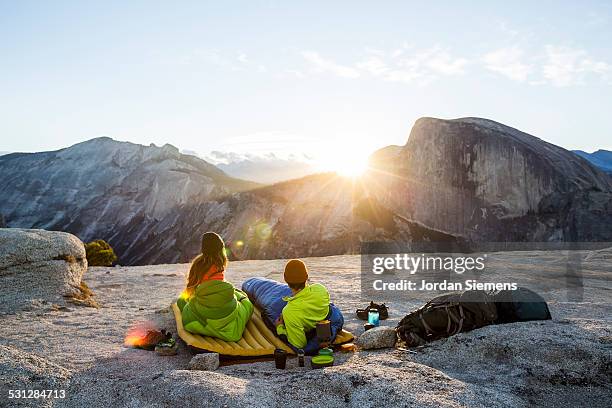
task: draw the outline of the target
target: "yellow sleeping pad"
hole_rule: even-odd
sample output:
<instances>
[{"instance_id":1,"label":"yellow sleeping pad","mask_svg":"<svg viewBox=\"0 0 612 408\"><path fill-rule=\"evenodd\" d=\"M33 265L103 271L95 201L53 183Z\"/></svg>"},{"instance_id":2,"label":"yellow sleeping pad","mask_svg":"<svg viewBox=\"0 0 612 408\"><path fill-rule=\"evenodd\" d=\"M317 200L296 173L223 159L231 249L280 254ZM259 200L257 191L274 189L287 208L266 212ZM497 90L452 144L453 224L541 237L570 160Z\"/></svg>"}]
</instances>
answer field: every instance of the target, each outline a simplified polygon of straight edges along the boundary
<instances>
[{"instance_id":1,"label":"yellow sleeping pad","mask_svg":"<svg viewBox=\"0 0 612 408\"><path fill-rule=\"evenodd\" d=\"M182 322L182 317L181 312L175 302L172 306L177 326L177 331L180 338L187 344L195 348L228 356L255 357L273 355L275 349L280 348L294 355L293 350L283 342L267 327L262 319L260 311L255 307L251 318L247 324L242 338L237 342L228 342L213 337L190 333L184 329ZM343 344L353 340L354 336L349 332L343 330L337 335L334 345Z\"/></svg>"}]
</instances>

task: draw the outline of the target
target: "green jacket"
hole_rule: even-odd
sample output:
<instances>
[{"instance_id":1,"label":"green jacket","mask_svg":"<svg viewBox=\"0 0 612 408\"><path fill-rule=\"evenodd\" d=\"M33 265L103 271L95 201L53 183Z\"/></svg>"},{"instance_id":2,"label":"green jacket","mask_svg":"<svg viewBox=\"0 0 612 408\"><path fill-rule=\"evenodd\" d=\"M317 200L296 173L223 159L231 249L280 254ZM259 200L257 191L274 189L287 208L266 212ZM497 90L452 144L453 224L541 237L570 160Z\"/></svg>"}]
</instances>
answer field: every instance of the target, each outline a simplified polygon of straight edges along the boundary
<instances>
[{"instance_id":1,"label":"green jacket","mask_svg":"<svg viewBox=\"0 0 612 408\"><path fill-rule=\"evenodd\" d=\"M177 304L182 313L183 327L191 333L215 337L227 341L239 341L250 318L253 311L253 306L245 293L235 288L229 282L214 280L208 280L197 286L193 295L189 298L179 297Z\"/></svg>"},{"instance_id":2,"label":"green jacket","mask_svg":"<svg viewBox=\"0 0 612 408\"><path fill-rule=\"evenodd\" d=\"M306 333L316 327L316 323L325 319L329 312L330 298L327 289L321 284L308 285L294 296L282 298L289 303L282 309L282 315L284 324L277 326L277 335L287 335L287 340L295 347L299 349L305 347L307 343Z\"/></svg>"}]
</instances>

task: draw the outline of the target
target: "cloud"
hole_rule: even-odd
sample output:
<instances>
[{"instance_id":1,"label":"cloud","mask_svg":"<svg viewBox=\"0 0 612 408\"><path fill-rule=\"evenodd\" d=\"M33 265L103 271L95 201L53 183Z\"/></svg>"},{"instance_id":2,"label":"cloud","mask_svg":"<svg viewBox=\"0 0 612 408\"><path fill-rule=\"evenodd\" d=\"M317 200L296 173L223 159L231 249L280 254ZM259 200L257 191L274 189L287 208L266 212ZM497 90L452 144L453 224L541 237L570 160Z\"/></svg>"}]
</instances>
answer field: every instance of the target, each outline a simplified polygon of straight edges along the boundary
<instances>
[{"instance_id":1,"label":"cloud","mask_svg":"<svg viewBox=\"0 0 612 408\"><path fill-rule=\"evenodd\" d=\"M361 75L357 70L351 67L339 64L331 60L323 58L319 53L312 51L304 51L300 54L310 63L314 70L318 73L328 72L341 77L348 78L357 78Z\"/></svg>"},{"instance_id":2,"label":"cloud","mask_svg":"<svg viewBox=\"0 0 612 408\"><path fill-rule=\"evenodd\" d=\"M206 160L214 164L218 164L225 163L225 164L244 160L246 155L232 152L211 151L208 156L204 156L205 160Z\"/></svg>"},{"instance_id":3,"label":"cloud","mask_svg":"<svg viewBox=\"0 0 612 408\"><path fill-rule=\"evenodd\" d=\"M528 55L518 46L503 48L485 54L482 58L485 68L518 82L527 82L531 85L552 85L558 87L564 87L585 84L588 76L594 76L609 83L612 73L612 65L606 62L593 59L586 50L562 46L548 45L541 51ZM531 63L522 62L528 58Z\"/></svg>"},{"instance_id":4,"label":"cloud","mask_svg":"<svg viewBox=\"0 0 612 408\"><path fill-rule=\"evenodd\" d=\"M367 47L351 61L342 63L313 50L303 50L298 53L306 63L304 67L291 68L287 67L274 74L280 77L301 79L313 74L324 74L351 79L373 78L382 81L424 86L442 78L464 75L469 72L473 75L481 75L483 69L517 82L532 85L548 85L558 87L565 87L585 84L589 80L598 79L608 84L612 84L612 65L606 61L595 59L584 49L555 45L547 45L540 48L524 49L515 41L515 45L494 49L479 55L457 55L448 48L438 45L427 48L419 48L407 43L399 47L384 49ZM269 73L266 66L256 61L244 52L222 52L214 50L200 50L190 56L186 63L200 63L204 62L232 71Z\"/></svg>"},{"instance_id":5,"label":"cloud","mask_svg":"<svg viewBox=\"0 0 612 408\"><path fill-rule=\"evenodd\" d=\"M482 58L486 69L497 73L507 77L515 81L522 82L526 81L533 70L532 66L521 62L524 54L523 50L515 46L512 47L502 48L485 54Z\"/></svg>"},{"instance_id":6,"label":"cloud","mask_svg":"<svg viewBox=\"0 0 612 408\"><path fill-rule=\"evenodd\" d=\"M444 75L456 75L465 73L465 68L468 63L468 60L464 58L455 58L448 52L435 47L424 55L425 65L436 73Z\"/></svg>"},{"instance_id":7,"label":"cloud","mask_svg":"<svg viewBox=\"0 0 612 408\"><path fill-rule=\"evenodd\" d=\"M428 66L435 72L445 75L457 75L465 73L465 67L467 64L467 59L461 58L451 60L451 56L441 55L429 61Z\"/></svg>"},{"instance_id":8,"label":"cloud","mask_svg":"<svg viewBox=\"0 0 612 408\"><path fill-rule=\"evenodd\" d=\"M363 61L356 64L357 68L365 71L375 76L379 76L384 74L389 71L389 67L388 67L386 62L381 58L377 56L372 56Z\"/></svg>"},{"instance_id":9,"label":"cloud","mask_svg":"<svg viewBox=\"0 0 612 408\"><path fill-rule=\"evenodd\" d=\"M463 74L468 63L467 58L458 58L451 55L449 51L436 46L426 50L414 50L406 45L402 48L389 51L367 48L364 56L357 62L350 65L341 65L329 59L322 58L318 53L311 51L302 52L302 56L315 68L315 72L326 72L346 78L356 78L369 76L392 82L415 83L421 85L427 84L441 76L457 75Z\"/></svg>"},{"instance_id":10,"label":"cloud","mask_svg":"<svg viewBox=\"0 0 612 408\"><path fill-rule=\"evenodd\" d=\"M401 49L397 49L392 51L386 55L385 61L379 57L372 57L356 66L366 69L375 76L379 76L388 81L408 83L416 83L424 85L437 79L441 76L446 76L459 75L463 74L468 63L466 58L455 57L447 50L437 46L424 50L414 51L409 46L405 46Z\"/></svg>"},{"instance_id":11,"label":"cloud","mask_svg":"<svg viewBox=\"0 0 612 408\"><path fill-rule=\"evenodd\" d=\"M272 183L302 177L317 172L311 158L304 154L290 154L284 156L270 152L259 154L213 151L204 157L205 160L215 165L231 176L248 180L264 183Z\"/></svg>"},{"instance_id":12,"label":"cloud","mask_svg":"<svg viewBox=\"0 0 612 408\"><path fill-rule=\"evenodd\" d=\"M593 60L585 50L569 48L569 47L547 45L545 48L546 52L546 61L542 68L542 72L543 78L554 86L563 87L580 84L584 84L588 75L594 75L607 81L609 80L612 70L612 66L606 62Z\"/></svg>"}]
</instances>

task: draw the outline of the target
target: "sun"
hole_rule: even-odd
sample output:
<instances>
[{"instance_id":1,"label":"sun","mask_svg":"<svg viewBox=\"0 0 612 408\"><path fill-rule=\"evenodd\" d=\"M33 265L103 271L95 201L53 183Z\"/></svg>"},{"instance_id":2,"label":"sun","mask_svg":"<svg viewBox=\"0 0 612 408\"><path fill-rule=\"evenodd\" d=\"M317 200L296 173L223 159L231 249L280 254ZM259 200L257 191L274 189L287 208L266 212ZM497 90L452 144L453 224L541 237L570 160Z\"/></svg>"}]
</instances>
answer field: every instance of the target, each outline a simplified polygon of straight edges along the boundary
<instances>
[{"instance_id":1,"label":"sun","mask_svg":"<svg viewBox=\"0 0 612 408\"><path fill-rule=\"evenodd\" d=\"M350 157L335 164L334 171L341 176L354 178L360 176L367 170L368 166L367 160L356 158L351 160Z\"/></svg>"},{"instance_id":2,"label":"sun","mask_svg":"<svg viewBox=\"0 0 612 408\"><path fill-rule=\"evenodd\" d=\"M359 148L359 146L354 146L350 149L345 146L334 148L331 147L326 150L326 156L320 156L316 166L321 171L330 172L334 172L343 177L356 178L365 173L368 168L368 161L370 152Z\"/></svg>"},{"instance_id":3,"label":"sun","mask_svg":"<svg viewBox=\"0 0 612 408\"><path fill-rule=\"evenodd\" d=\"M372 153L376 148L371 145L355 140L349 140L343 139L341 140L329 141L318 145L316 150L310 155L313 168L318 172L329 172L336 173L338 176L357 179L369 170L369 160Z\"/></svg>"}]
</instances>

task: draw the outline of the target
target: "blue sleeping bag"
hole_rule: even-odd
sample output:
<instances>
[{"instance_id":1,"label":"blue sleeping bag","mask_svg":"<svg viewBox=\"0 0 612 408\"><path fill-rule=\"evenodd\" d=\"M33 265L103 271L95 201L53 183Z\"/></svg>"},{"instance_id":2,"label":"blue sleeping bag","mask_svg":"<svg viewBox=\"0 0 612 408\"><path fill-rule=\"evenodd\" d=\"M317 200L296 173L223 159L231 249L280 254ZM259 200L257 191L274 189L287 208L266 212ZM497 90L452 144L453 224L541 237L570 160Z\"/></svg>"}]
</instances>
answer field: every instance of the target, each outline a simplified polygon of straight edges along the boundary
<instances>
[{"instance_id":1,"label":"blue sleeping bag","mask_svg":"<svg viewBox=\"0 0 612 408\"><path fill-rule=\"evenodd\" d=\"M251 301L261 312L263 320L267 326L271 330L276 334L276 329L274 323L281 314L283 309L287 303L282 298L286 296L292 296L291 290L287 285L265 278L251 278L243 283L242 289L248 296ZM338 332L342 329L344 322L342 314L338 308L332 303L330 303L330 310L326 318L330 322L332 337L331 341L334 341ZM316 331L312 330L306 334L308 341L304 349L305 354L310 355L316 354L320 348L318 340L316 336ZM291 348L297 351L290 343L283 339Z\"/></svg>"}]
</instances>

